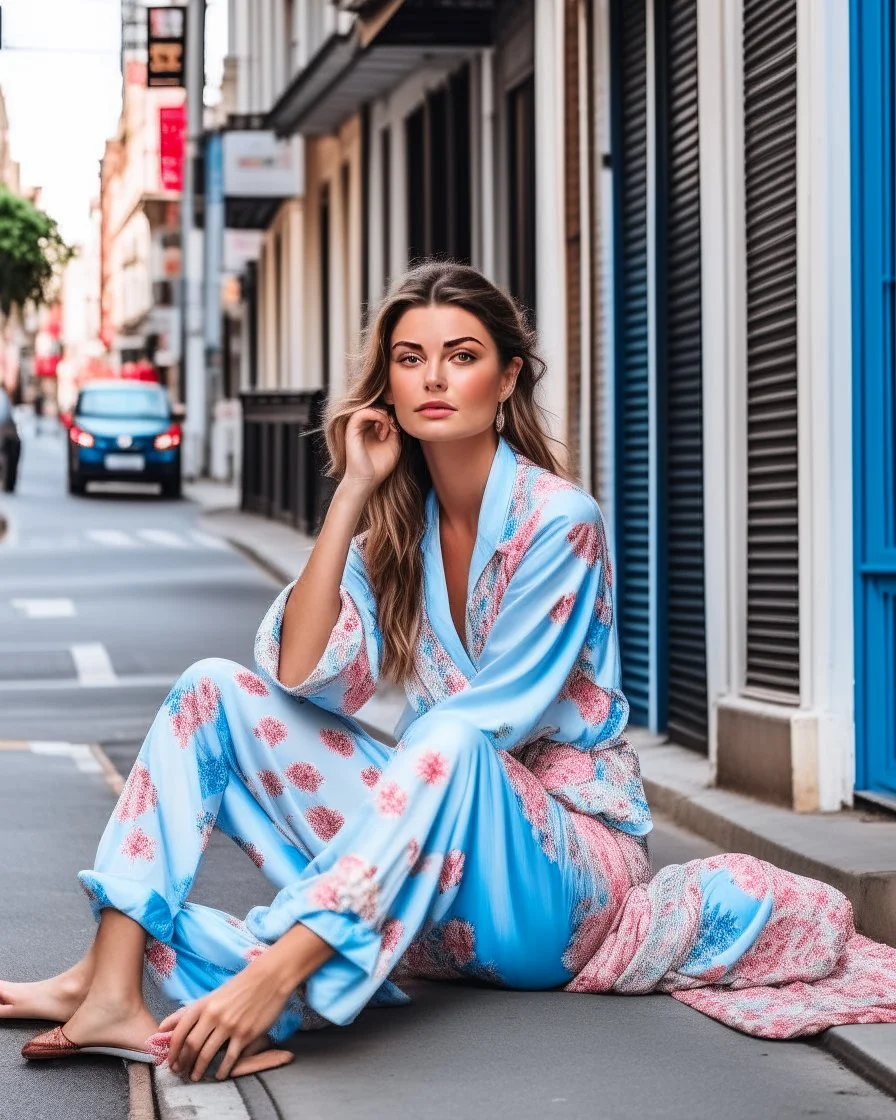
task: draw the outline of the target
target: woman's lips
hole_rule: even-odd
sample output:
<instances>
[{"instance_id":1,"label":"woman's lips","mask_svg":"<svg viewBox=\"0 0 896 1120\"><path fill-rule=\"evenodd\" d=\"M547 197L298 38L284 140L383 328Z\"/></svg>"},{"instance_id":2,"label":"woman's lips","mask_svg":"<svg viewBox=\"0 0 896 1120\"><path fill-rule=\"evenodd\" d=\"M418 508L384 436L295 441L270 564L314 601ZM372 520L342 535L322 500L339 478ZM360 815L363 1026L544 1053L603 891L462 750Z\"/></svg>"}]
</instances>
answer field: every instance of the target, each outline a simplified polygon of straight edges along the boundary
<instances>
[{"instance_id":1,"label":"woman's lips","mask_svg":"<svg viewBox=\"0 0 896 1120\"><path fill-rule=\"evenodd\" d=\"M419 410L419 414L433 418L440 418L445 417L451 414L456 410L442 406L428 406Z\"/></svg>"}]
</instances>

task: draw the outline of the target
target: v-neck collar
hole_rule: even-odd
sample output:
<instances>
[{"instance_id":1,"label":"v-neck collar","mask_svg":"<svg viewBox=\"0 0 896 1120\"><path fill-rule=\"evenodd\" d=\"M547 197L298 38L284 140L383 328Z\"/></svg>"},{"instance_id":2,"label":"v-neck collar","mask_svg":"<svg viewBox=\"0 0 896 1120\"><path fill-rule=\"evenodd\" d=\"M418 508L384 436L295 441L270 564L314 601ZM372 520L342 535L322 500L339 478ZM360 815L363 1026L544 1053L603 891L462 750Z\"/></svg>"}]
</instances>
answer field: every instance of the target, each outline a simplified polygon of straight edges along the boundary
<instances>
[{"instance_id":1,"label":"v-neck collar","mask_svg":"<svg viewBox=\"0 0 896 1120\"><path fill-rule=\"evenodd\" d=\"M476 538L470 564L465 605L465 637L469 639L469 617L472 592L502 539L512 497L517 465L516 455L506 440L499 436L499 442L489 473L479 513ZM471 675L478 671L455 627L450 609L439 528L439 506L435 489L431 488L427 496L425 507L426 524L423 542L428 613L440 639L458 667Z\"/></svg>"}]
</instances>

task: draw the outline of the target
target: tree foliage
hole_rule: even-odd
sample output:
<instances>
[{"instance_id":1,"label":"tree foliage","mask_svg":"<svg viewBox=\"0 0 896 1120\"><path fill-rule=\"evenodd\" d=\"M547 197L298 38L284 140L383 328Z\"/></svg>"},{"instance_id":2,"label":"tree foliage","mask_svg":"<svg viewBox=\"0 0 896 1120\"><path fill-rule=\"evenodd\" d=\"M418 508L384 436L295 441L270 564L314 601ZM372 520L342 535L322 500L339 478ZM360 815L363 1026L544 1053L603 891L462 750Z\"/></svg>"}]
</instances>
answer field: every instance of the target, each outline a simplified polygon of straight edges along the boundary
<instances>
[{"instance_id":1,"label":"tree foliage","mask_svg":"<svg viewBox=\"0 0 896 1120\"><path fill-rule=\"evenodd\" d=\"M13 308L22 308L28 301L38 304L47 302L52 298L54 282L65 265L74 254L73 248L67 245L59 232L55 221L28 201L0 186L0 310L7 317Z\"/></svg>"}]
</instances>

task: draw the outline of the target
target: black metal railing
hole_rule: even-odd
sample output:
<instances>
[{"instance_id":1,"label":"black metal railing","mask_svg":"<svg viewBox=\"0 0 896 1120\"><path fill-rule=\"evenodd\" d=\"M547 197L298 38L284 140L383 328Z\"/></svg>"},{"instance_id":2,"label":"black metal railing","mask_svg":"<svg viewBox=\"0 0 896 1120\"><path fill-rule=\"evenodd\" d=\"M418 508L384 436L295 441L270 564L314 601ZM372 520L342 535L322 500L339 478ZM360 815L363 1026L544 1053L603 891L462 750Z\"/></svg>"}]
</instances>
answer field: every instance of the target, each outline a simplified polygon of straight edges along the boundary
<instances>
[{"instance_id":1,"label":"black metal railing","mask_svg":"<svg viewBox=\"0 0 896 1120\"><path fill-rule=\"evenodd\" d=\"M322 391L303 391L299 392L252 390L240 394L243 417L243 455L241 509L289 524L312 536L318 529L327 503L332 495L334 483L324 475L326 448L320 430L325 398Z\"/></svg>"}]
</instances>

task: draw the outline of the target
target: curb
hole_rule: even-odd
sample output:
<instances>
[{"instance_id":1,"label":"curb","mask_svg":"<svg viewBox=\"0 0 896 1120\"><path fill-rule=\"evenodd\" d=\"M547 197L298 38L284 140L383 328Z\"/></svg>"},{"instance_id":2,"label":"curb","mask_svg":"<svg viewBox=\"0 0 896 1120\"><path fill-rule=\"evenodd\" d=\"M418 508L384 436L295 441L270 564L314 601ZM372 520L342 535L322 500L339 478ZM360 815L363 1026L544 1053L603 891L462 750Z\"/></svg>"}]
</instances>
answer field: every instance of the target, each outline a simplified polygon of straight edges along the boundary
<instances>
[{"instance_id":1,"label":"curb","mask_svg":"<svg viewBox=\"0 0 896 1120\"><path fill-rule=\"evenodd\" d=\"M147 1064L140 1062L127 1062L129 1086L129 1097L128 1120L157 1120L157 1115L150 1068Z\"/></svg>"},{"instance_id":2,"label":"curb","mask_svg":"<svg viewBox=\"0 0 896 1120\"><path fill-rule=\"evenodd\" d=\"M859 1027L849 1026L829 1029L820 1038L820 1043L829 1052L839 1059L845 1066L866 1079L891 1096L896 1097L896 1027L892 1024L866 1024ZM891 1033L885 1033L888 1026Z\"/></svg>"}]
</instances>

